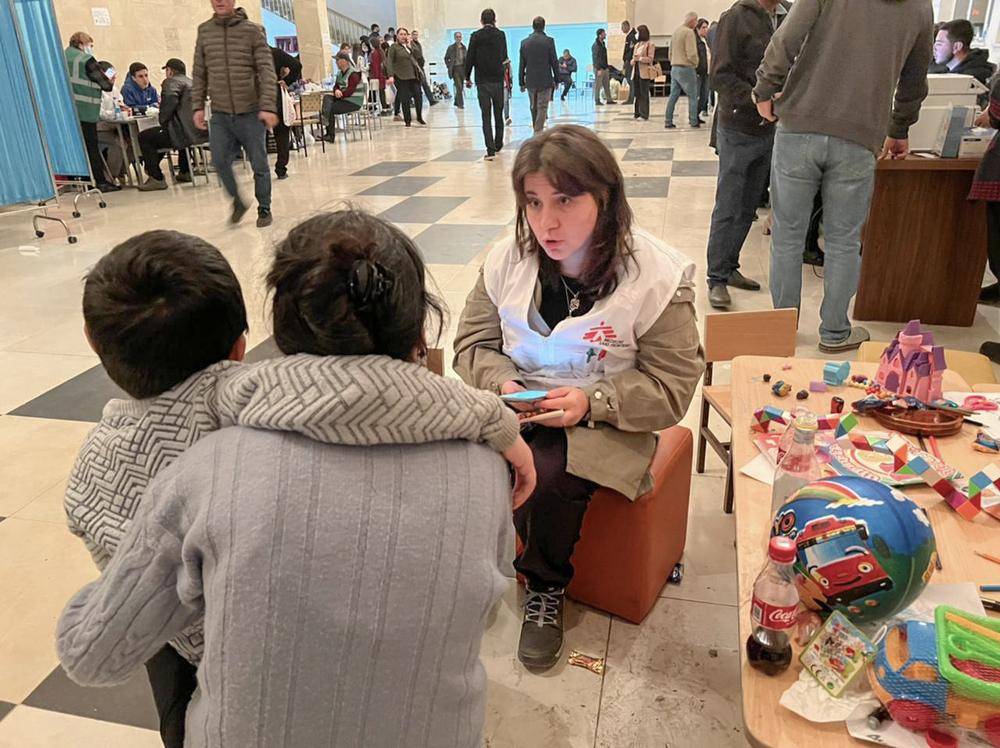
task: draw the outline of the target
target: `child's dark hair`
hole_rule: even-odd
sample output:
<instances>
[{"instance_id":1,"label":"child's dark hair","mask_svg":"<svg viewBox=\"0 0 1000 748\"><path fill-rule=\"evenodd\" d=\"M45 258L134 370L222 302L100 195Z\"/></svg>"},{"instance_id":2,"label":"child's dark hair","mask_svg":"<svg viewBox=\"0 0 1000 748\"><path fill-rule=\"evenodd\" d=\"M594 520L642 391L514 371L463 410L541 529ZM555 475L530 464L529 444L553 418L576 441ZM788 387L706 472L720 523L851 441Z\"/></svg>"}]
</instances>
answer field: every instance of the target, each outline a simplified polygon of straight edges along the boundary
<instances>
[{"instance_id":1,"label":"child's dark hair","mask_svg":"<svg viewBox=\"0 0 1000 748\"><path fill-rule=\"evenodd\" d=\"M116 246L95 265L84 281L83 310L88 336L110 378L129 395L139 399L157 396L208 366L227 359L240 336L247 330L247 319L241 287L232 269L218 249L200 238L174 231L154 230L133 237Z\"/></svg>"},{"instance_id":2,"label":"child's dark hair","mask_svg":"<svg viewBox=\"0 0 1000 748\"><path fill-rule=\"evenodd\" d=\"M273 322L275 342L284 354L308 353L318 355L384 355L408 361L415 350L424 346L426 324L433 319L438 338L443 328L445 312L442 302L427 290L425 265L415 244L398 228L367 213L352 208L314 216L295 227L279 245L266 283L273 294Z\"/></svg>"}]
</instances>

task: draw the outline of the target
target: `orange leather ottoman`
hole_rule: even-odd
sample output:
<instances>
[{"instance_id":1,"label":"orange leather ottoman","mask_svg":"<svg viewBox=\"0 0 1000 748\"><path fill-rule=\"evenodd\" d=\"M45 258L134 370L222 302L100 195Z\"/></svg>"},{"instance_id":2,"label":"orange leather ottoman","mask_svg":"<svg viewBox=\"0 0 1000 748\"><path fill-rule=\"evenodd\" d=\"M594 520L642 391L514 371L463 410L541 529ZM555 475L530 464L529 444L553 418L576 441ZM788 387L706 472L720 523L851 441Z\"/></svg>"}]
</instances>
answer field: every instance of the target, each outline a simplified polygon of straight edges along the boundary
<instances>
[{"instance_id":1,"label":"orange leather ottoman","mask_svg":"<svg viewBox=\"0 0 1000 748\"><path fill-rule=\"evenodd\" d=\"M574 599L638 624L651 610L685 547L692 467L693 439L691 431L681 426L675 426L661 433L651 468L654 484L653 490L632 502L622 495L607 488L600 488L593 497L585 516L580 539L571 558L575 573L566 593Z\"/></svg>"}]
</instances>

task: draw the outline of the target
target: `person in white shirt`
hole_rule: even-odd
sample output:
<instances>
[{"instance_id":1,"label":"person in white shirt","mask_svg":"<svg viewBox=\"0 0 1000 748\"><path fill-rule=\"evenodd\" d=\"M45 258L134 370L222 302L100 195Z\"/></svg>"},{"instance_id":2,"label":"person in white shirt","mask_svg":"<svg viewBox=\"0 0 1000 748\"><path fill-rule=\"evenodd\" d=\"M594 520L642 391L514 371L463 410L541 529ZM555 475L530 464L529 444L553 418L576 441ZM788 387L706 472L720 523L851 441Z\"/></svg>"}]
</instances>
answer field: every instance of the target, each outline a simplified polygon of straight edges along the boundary
<instances>
[{"instance_id":1,"label":"person in white shirt","mask_svg":"<svg viewBox=\"0 0 1000 748\"><path fill-rule=\"evenodd\" d=\"M527 425L524 435L535 457L538 484L530 499L515 512L514 521L524 547L514 564L528 584L518 655L525 666L542 670L556 664L563 642L563 593L574 574L571 558L591 496L602 485L635 499L653 487L648 469L656 447L656 432L677 424L686 412L704 367L694 311L694 263L653 236L634 226L618 161L591 129L564 124L534 136L519 148L512 175L517 204L516 236L494 247L465 306L455 340L455 371L469 384L504 395L529 390L546 390L546 397L523 408L563 412L554 418Z\"/></svg>"}]
</instances>

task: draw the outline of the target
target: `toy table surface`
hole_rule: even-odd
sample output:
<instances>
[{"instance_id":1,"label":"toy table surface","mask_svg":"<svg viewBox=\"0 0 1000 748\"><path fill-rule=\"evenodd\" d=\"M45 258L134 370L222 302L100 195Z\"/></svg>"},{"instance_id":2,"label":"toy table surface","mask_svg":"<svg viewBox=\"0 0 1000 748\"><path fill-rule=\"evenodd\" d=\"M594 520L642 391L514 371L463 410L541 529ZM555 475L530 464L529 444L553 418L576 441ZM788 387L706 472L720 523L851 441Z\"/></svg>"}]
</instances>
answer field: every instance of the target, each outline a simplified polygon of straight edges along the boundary
<instances>
[{"instance_id":1,"label":"toy table surface","mask_svg":"<svg viewBox=\"0 0 1000 748\"><path fill-rule=\"evenodd\" d=\"M807 387L811 381L821 380L825 360L748 356L734 358L732 363L733 417L733 458L737 549L739 620L743 714L747 738L752 745L773 748L807 745L811 748L866 744L849 737L844 723L811 723L778 704L781 694L799 677L798 647L791 666L783 674L774 677L764 676L746 663L745 643L751 632L749 607L753 584L764 563L772 521L770 487L738 471L759 453L751 438L750 426L754 410L768 404L790 409L800 403L822 416L828 413L831 396L844 398L847 413L851 402L864 398L863 389L831 386L826 393L813 393L803 404L791 397L777 398L771 393L771 386L758 379L766 372L791 384L793 392ZM1000 567L973 554L973 549L996 549L1000 538L1000 522L983 512L972 523L961 518L928 486L905 488L906 496L927 509L935 533L942 569L934 574L931 583L990 582L1000 579ZM937 439L944 460L968 477L1000 457L976 452L971 446L977 428L966 424L959 435ZM943 372L943 390L967 391L965 381L952 370ZM875 375L877 364L851 362L851 374ZM882 430L871 417L859 417L859 428L868 431ZM781 371L784 363L791 363L791 370Z\"/></svg>"},{"instance_id":2,"label":"toy table surface","mask_svg":"<svg viewBox=\"0 0 1000 748\"><path fill-rule=\"evenodd\" d=\"M881 160L877 163L874 190L867 222L864 230L861 272L853 315L855 319L903 322L918 318L925 324L968 326L973 324L986 258L986 221L984 204L967 200L978 159L913 158L897 161Z\"/></svg>"}]
</instances>

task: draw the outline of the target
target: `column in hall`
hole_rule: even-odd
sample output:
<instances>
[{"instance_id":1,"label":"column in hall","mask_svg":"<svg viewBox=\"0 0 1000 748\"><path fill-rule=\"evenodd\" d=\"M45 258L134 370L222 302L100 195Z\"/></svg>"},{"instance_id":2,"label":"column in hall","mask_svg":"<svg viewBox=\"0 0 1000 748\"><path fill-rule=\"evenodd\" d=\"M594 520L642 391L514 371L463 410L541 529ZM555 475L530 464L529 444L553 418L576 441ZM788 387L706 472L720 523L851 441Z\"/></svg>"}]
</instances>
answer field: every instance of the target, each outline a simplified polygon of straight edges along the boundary
<instances>
[{"instance_id":1,"label":"column in hall","mask_svg":"<svg viewBox=\"0 0 1000 748\"><path fill-rule=\"evenodd\" d=\"M333 69L331 44L326 0L294 0L294 12L300 59L303 66L303 78L319 82L331 77Z\"/></svg>"},{"instance_id":2,"label":"column in hall","mask_svg":"<svg viewBox=\"0 0 1000 748\"><path fill-rule=\"evenodd\" d=\"M635 0L607 0L607 14L608 34L607 43L609 64L619 69L623 68L624 44L625 37L621 31L621 22L628 19L634 28L636 24L635 16Z\"/></svg>"}]
</instances>

